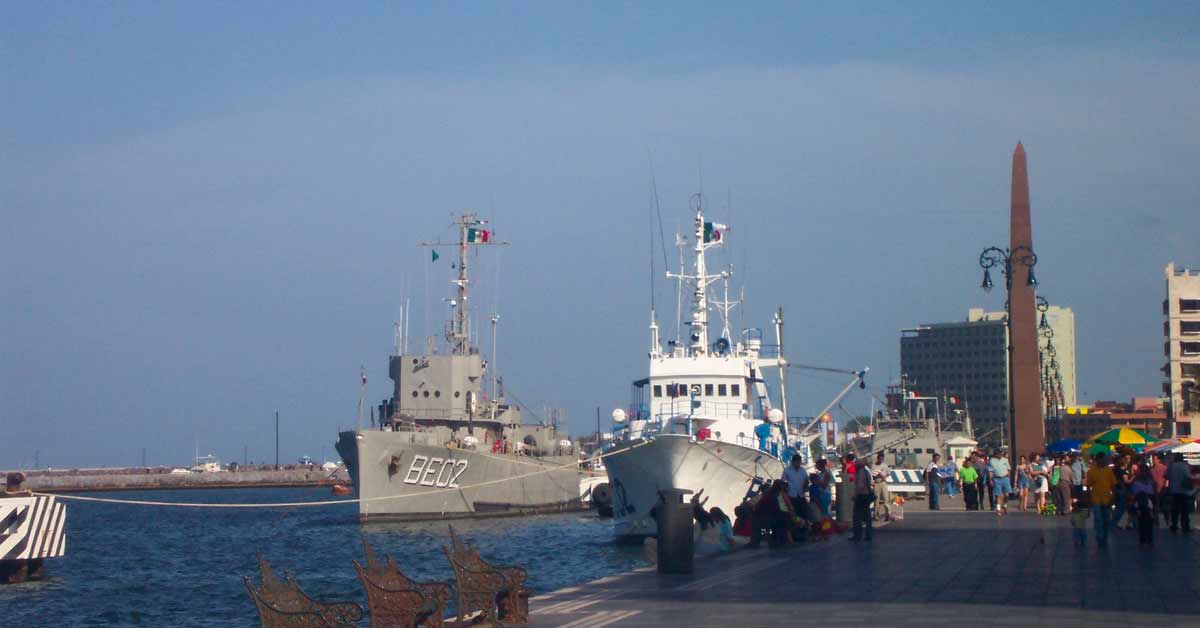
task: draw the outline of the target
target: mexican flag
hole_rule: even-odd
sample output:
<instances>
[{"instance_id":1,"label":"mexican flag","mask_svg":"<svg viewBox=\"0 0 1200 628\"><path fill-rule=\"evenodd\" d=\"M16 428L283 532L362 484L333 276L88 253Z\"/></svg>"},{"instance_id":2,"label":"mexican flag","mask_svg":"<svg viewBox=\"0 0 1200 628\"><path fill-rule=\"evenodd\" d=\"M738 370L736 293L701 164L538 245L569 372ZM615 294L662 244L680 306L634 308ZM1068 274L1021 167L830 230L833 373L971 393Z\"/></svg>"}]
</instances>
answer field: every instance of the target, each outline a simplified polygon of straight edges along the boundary
<instances>
[{"instance_id":1,"label":"mexican flag","mask_svg":"<svg viewBox=\"0 0 1200 628\"><path fill-rule=\"evenodd\" d=\"M728 230L728 225L710 222L704 222L704 236L703 240L705 243L720 242L722 238L722 231Z\"/></svg>"},{"instance_id":2,"label":"mexican flag","mask_svg":"<svg viewBox=\"0 0 1200 628\"><path fill-rule=\"evenodd\" d=\"M485 243L489 242L491 233L487 230L474 228L469 228L467 234L467 243Z\"/></svg>"}]
</instances>

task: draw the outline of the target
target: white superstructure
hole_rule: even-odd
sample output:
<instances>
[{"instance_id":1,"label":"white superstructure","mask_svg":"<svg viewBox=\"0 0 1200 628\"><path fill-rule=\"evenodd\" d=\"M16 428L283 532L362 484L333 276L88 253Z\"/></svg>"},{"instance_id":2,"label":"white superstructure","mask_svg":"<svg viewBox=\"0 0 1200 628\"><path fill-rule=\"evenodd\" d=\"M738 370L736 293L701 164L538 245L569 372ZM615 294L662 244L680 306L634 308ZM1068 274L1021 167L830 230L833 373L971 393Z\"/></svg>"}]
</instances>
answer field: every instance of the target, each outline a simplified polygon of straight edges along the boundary
<instances>
[{"instance_id":1,"label":"white superstructure","mask_svg":"<svg viewBox=\"0 0 1200 628\"><path fill-rule=\"evenodd\" d=\"M729 328L730 299L713 303L722 315L722 329L715 339L710 334L708 287L717 282L729 280L730 271L708 272L705 252L722 244L723 225L704 221L699 195L696 200L692 251L694 262L690 273L667 273L667 277L679 281L683 295L690 289L690 313L686 322L687 339L662 346L653 311L650 326L649 376L634 382L630 408L614 410L615 442L605 461L613 494L616 531L620 537L653 534L656 528L650 513L661 489L678 488L704 492L708 508L718 506L731 517L734 508L765 479L780 477L784 462L794 451L805 452L806 446L792 448L783 398L778 406L770 400L764 378L766 369L779 376L787 365L779 350L782 333L782 313L775 317L777 345L763 345L761 330L751 329L732 339Z\"/></svg>"}]
</instances>

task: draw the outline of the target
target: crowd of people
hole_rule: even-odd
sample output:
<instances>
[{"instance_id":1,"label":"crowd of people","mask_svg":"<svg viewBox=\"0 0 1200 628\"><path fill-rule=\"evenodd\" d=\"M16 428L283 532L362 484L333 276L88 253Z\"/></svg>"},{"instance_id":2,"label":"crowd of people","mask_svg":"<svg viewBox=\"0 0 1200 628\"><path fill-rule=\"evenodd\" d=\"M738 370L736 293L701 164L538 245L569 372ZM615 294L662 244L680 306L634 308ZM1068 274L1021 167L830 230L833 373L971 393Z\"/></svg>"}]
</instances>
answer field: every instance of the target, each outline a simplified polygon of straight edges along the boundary
<instances>
[{"instance_id":1,"label":"crowd of people","mask_svg":"<svg viewBox=\"0 0 1200 628\"><path fill-rule=\"evenodd\" d=\"M942 493L952 496L961 489L967 510L992 510L1000 517L1008 514L1010 496L1019 511L1073 517L1071 523L1079 543L1085 542L1088 520L1093 519L1097 544L1105 546L1110 528L1137 530L1141 544L1152 544L1154 531L1159 521L1171 531L1191 532L1190 515L1195 506L1196 492L1189 466L1181 454L1158 453L1154 455L1126 452L1113 455L1098 454L1087 461L1080 453L1020 455L1014 469L1005 449L990 452L976 452L960 462L952 460L943 466L937 454L924 470L930 509L937 510Z\"/></svg>"},{"instance_id":2,"label":"crowd of people","mask_svg":"<svg viewBox=\"0 0 1200 628\"><path fill-rule=\"evenodd\" d=\"M839 528L832 520L831 505L836 479L827 459L819 459L811 472L805 469L800 458L793 456L779 479L766 481L759 491L735 509L734 534L750 538L749 547L759 547L765 537L773 547L803 542L816 537L827 537ZM891 516L891 500L887 487L887 479L890 472L883 453L879 453L872 462L856 460L856 456L851 453L840 459L842 480L853 486L852 540L872 540L874 518Z\"/></svg>"},{"instance_id":3,"label":"crowd of people","mask_svg":"<svg viewBox=\"0 0 1200 628\"><path fill-rule=\"evenodd\" d=\"M951 459L944 465L937 453L923 471L930 510L939 510L941 495L956 496L960 491L968 511L988 509L1003 517L1009 514L1010 500L1018 511L1070 517L1076 543L1086 543L1088 522L1092 520L1098 545L1107 545L1109 528L1138 530L1140 544L1151 544L1160 517L1169 530L1190 533L1196 492L1190 468L1181 455L1116 454L1113 458L1100 453L1089 460L1077 453L1020 456L1014 468L1005 449L976 452L960 462ZM832 522L831 506L835 479L828 460L819 459L811 472L803 467L800 457L793 457L778 480L767 480L754 495L735 508L733 521L717 507L707 511L694 501L698 541L721 553L735 549L734 536L749 538L749 547L759 547L765 538L772 547L793 544L828 535L840 528ZM887 484L891 469L881 452L869 460L858 461L852 452L841 459L841 480L853 487L852 540L872 540L874 518L890 519L893 507Z\"/></svg>"}]
</instances>

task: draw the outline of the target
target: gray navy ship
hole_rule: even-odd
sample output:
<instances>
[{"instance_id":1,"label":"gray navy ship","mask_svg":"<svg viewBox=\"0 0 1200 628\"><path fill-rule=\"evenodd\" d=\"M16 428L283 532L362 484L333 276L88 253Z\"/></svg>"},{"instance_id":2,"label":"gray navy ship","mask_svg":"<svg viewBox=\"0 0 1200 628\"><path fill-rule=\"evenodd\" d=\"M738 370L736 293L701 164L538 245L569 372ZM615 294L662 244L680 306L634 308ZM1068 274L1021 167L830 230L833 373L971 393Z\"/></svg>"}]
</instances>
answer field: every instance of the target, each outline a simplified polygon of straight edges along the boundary
<instances>
[{"instance_id":1,"label":"gray navy ship","mask_svg":"<svg viewBox=\"0 0 1200 628\"><path fill-rule=\"evenodd\" d=\"M389 376L394 384L392 398L379 405L379 422L371 428L340 432L336 448L348 470L359 499L360 521L395 521L507 516L581 509L581 486L593 473L581 469L574 445L553 425L523 423L521 408L505 399L502 383L488 372L488 364L474 344L469 313L468 251L473 247L503 244L494 240L486 222L471 213L455 218L458 243L430 243L458 247L454 297L449 301L451 312L445 327L444 347L439 351L431 341L425 354L408 354L402 341L389 360ZM486 395L485 382L492 377L492 396Z\"/></svg>"}]
</instances>

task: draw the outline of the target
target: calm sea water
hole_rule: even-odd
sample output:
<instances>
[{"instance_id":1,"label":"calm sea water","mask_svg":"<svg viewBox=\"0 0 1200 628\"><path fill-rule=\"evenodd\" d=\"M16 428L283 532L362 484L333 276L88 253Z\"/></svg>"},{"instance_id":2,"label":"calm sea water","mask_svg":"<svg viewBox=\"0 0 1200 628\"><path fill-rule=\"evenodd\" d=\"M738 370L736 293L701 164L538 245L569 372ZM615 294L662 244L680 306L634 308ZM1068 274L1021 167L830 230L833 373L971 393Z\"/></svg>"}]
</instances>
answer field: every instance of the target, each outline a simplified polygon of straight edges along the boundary
<instances>
[{"instance_id":1,"label":"calm sea water","mask_svg":"<svg viewBox=\"0 0 1200 628\"><path fill-rule=\"evenodd\" d=\"M253 510L168 508L68 502L67 556L47 561L45 580L0 587L0 624L11 626L256 626L258 616L243 586L242 575L257 577L256 554L261 551L276 568L290 570L306 592L319 599L358 601L365 608L365 598L351 561L362 560L361 540L365 538L380 551L394 554L402 570L418 580L451 580L453 576L440 549L448 542L446 522L359 525L353 504L311 508ZM534 593L576 584L641 565L640 548L616 545L610 522L586 513L454 522L455 528L478 546L486 559L527 567ZM315 501L331 499L328 489L232 489L228 490L141 491L95 494L104 497L162 501L241 503Z\"/></svg>"}]
</instances>

